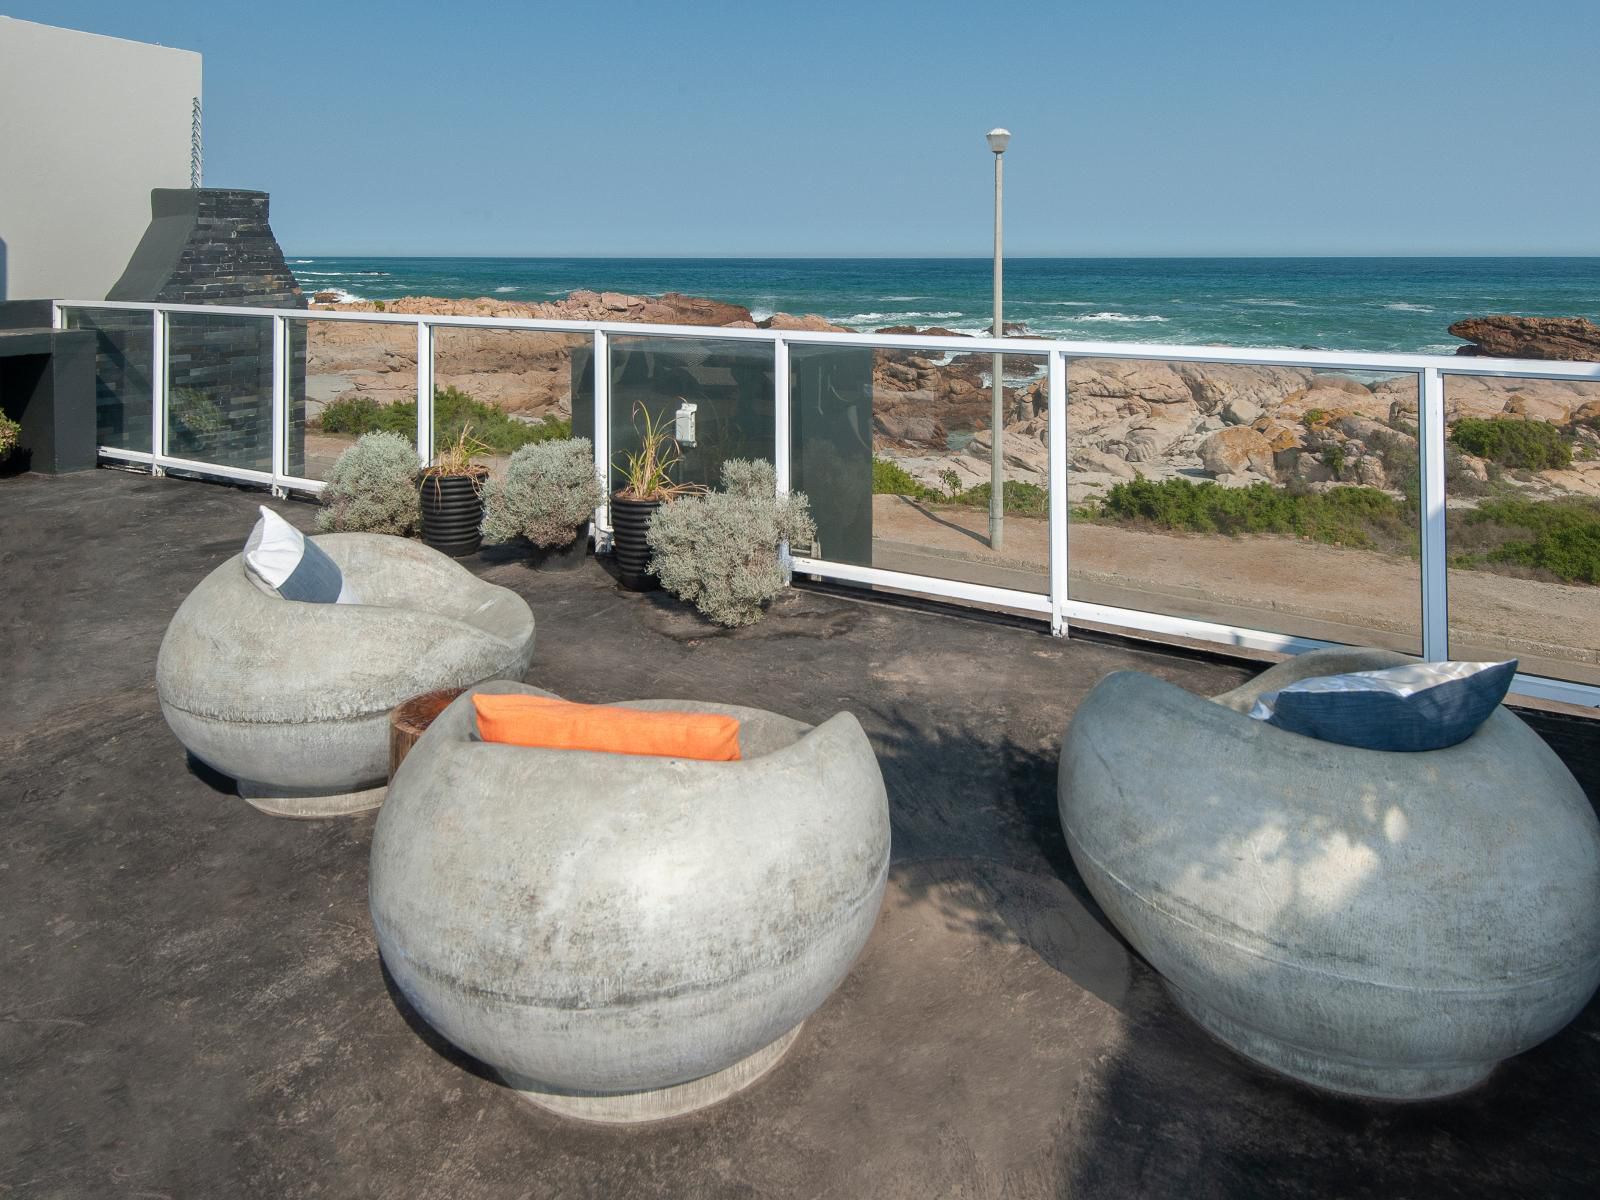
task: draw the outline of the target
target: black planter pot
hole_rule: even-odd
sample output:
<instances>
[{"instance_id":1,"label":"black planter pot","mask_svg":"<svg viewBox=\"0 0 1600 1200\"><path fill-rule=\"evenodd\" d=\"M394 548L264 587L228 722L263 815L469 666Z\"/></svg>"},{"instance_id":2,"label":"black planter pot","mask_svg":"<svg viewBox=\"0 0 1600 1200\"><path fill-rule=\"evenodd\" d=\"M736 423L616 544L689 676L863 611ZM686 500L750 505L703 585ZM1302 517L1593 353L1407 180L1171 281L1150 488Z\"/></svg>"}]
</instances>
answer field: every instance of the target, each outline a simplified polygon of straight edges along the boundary
<instances>
[{"instance_id":1,"label":"black planter pot","mask_svg":"<svg viewBox=\"0 0 1600 1200\"><path fill-rule=\"evenodd\" d=\"M572 570L582 566L587 557L589 546L590 527L586 524L580 530L572 542L564 546L544 547L532 546L528 564L536 570L549 571L561 571Z\"/></svg>"},{"instance_id":2,"label":"black planter pot","mask_svg":"<svg viewBox=\"0 0 1600 1200\"><path fill-rule=\"evenodd\" d=\"M482 501L479 492L480 476L449 475L445 476L423 476L420 491L421 527L424 544L453 557L464 557L476 553L481 546Z\"/></svg>"},{"instance_id":3,"label":"black planter pot","mask_svg":"<svg viewBox=\"0 0 1600 1200\"><path fill-rule=\"evenodd\" d=\"M650 555L646 539L651 518L662 503L658 500L644 501L613 497L611 507L613 530L613 548L624 588L638 593L659 589L659 580L646 570Z\"/></svg>"}]
</instances>

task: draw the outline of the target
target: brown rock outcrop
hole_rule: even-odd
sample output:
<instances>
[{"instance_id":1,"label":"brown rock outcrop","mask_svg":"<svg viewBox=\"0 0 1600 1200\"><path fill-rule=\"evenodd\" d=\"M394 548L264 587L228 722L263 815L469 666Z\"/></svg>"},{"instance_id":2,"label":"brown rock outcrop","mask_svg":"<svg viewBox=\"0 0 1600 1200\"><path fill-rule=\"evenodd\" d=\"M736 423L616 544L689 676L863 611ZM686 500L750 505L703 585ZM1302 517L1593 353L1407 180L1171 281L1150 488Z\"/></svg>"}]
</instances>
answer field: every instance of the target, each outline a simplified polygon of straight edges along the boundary
<instances>
[{"instance_id":1,"label":"brown rock outcrop","mask_svg":"<svg viewBox=\"0 0 1600 1200\"><path fill-rule=\"evenodd\" d=\"M834 324L817 314L794 315L783 313L775 313L770 317L755 323L757 327L767 329L849 333L853 331L845 327Z\"/></svg>"},{"instance_id":2,"label":"brown rock outcrop","mask_svg":"<svg viewBox=\"0 0 1600 1200\"><path fill-rule=\"evenodd\" d=\"M1239 475L1251 470L1269 479L1274 475L1273 451L1266 437L1248 426L1233 426L1211 434L1199 447L1200 458L1206 470L1215 475Z\"/></svg>"},{"instance_id":3,"label":"brown rock outcrop","mask_svg":"<svg viewBox=\"0 0 1600 1200\"><path fill-rule=\"evenodd\" d=\"M1556 318L1495 315L1461 320L1449 326L1448 333L1474 344L1457 348L1457 354L1548 360L1600 361L1600 327L1584 318Z\"/></svg>"}]
</instances>

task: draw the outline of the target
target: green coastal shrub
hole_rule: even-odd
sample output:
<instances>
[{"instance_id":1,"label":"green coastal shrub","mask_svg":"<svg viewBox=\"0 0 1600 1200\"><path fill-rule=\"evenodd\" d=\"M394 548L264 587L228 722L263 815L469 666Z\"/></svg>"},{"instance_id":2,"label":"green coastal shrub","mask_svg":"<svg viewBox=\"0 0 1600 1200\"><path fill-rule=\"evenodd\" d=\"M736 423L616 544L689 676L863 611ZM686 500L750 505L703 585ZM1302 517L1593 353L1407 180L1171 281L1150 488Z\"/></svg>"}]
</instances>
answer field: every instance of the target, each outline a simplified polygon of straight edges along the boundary
<instances>
[{"instance_id":1,"label":"green coastal shrub","mask_svg":"<svg viewBox=\"0 0 1600 1200\"><path fill-rule=\"evenodd\" d=\"M919 481L897 463L884 458L873 458L873 492L877 494L898 495L928 503L946 503L959 506L988 509L992 485L984 483L963 491L959 489L959 478L955 472L948 470L941 473L944 489L930 486ZM1003 490L1005 512L1010 515L1044 518L1048 516L1048 491L1036 484L1014 480L1006 480Z\"/></svg>"},{"instance_id":2,"label":"green coastal shrub","mask_svg":"<svg viewBox=\"0 0 1600 1200\"><path fill-rule=\"evenodd\" d=\"M943 494L917 480L899 464L891 460L875 457L873 461L873 494L901 495L922 500L943 499Z\"/></svg>"},{"instance_id":3,"label":"green coastal shrub","mask_svg":"<svg viewBox=\"0 0 1600 1200\"><path fill-rule=\"evenodd\" d=\"M435 445L457 442L463 429L469 427L471 438L500 453L510 453L525 445L571 437L571 421L548 416L536 424L518 421L496 406L480 401L452 386L435 390L434 409ZM339 399L326 406L317 421L321 430L328 433L359 434L382 431L393 432L415 441L417 407L414 400L384 405L369 397L358 396Z\"/></svg>"},{"instance_id":4,"label":"green coastal shrub","mask_svg":"<svg viewBox=\"0 0 1600 1200\"><path fill-rule=\"evenodd\" d=\"M1034 483L1007 479L1003 486L1003 502L1005 515L1041 518L1048 518L1048 490ZM990 484L984 482L949 498L951 504L988 510L992 489Z\"/></svg>"},{"instance_id":5,"label":"green coastal shrub","mask_svg":"<svg viewBox=\"0 0 1600 1200\"><path fill-rule=\"evenodd\" d=\"M168 396L168 439L171 452L185 456L204 455L214 438L225 429L227 423L219 406L206 390L195 388L177 388Z\"/></svg>"},{"instance_id":6,"label":"green coastal shrub","mask_svg":"<svg viewBox=\"0 0 1600 1200\"><path fill-rule=\"evenodd\" d=\"M1462 418L1451 427L1450 438L1461 450L1506 468L1533 470L1570 468L1572 457L1572 444L1559 427L1547 422L1504 417Z\"/></svg>"},{"instance_id":7,"label":"green coastal shrub","mask_svg":"<svg viewBox=\"0 0 1600 1200\"><path fill-rule=\"evenodd\" d=\"M604 500L604 490L595 470L593 444L584 437L525 445L512 454L503 477L486 479L482 489L485 513L482 529L484 540L492 544L510 542L521 536L537 547L562 546L572 542L575 532L590 522L596 509Z\"/></svg>"},{"instance_id":8,"label":"green coastal shrub","mask_svg":"<svg viewBox=\"0 0 1600 1200\"><path fill-rule=\"evenodd\" d=\"M419 520L419 497L417 479L420 467L416 450L403 436L390 432L365 433L335 461L319 499L322 506L316 518L317 532L370 532L405 536L412 532Z\"/></svg>"},{"instance_id":9,"label":"green coastal shrub","mask_svg":"<svg viewBox=\"0 0 1600 1200\"><path fill-rule=\"evenodd\" d=\"M1155 482L1142 477L1114 485L1105 496L1074 510L1079 519L1182 532L1231 535L1278 534L1417 557L1419 550L1419 509L1413 489L1402 500L1377 489L1342 485L1322 492L1295 491L1261 483L1237 490L1178 478ZM1475 508L1450 509L1446 517L1452 566L1550 578L1569 583L1600 584L1600 501L1582 498L1533 500L1513 495L1486 499Z\"/></svg>"},{"instance_id":10,"label":"green coastal shrub","mask_svg":"<svg viewBox=\"0 0 1600 1200\"><path fill-rule=\"evenodd\" d=\"M681 498L663 505L652 518L647 539L652 555L649 567L666 590L695 605L710 620L730 628L751 624L761 619L764 606L780 592L785 582L779 555L780 542L808 547L817 535L806 498L801 492L778 498L774 468L769 462L731 459L722 464L722 490Z\"/></svg>"},{"instance_id":11,"label":"green coastal shrub","mask_svg":"<svg viewBox=\"0 0 1600 1200\"><path fill-rule=\"evenodd\" d=\"M19 443L21 429L20 424L0 411L0 463L8 459Z\"/></svg>"},{"instance_id":12,"label":"green coastal shrub","mask_svg":"<svg viewBox=\"0 0 1600 1200\"><path fill-rule=\"evenodd\" d=\"M1341 487L1318 493L1290 491L1263 482L1242 488L1225 488L1211 481L1196 483L1181 477L1155 482L1140 475L1133 481L1115 484L1105 496L1077 510L1081 518L1147 526L1167 530L1231 535L1265 533L1302 537L1325 543L1388 549L1413 546L1417 537L1414 509L1381 490L1363 487Z\"/></svg>"},{"instance_id":13,"label":"green coastal shrub","mask_svg":"<svg viewBox=\"0 0 1600 1200\"><path fill-rule=\"evenodd\" d=\"M1538 501L1510 497L1485 501L1474 510L1452 515L1451 545L1469 547L1476 541L1483 548L1454 556L1455 566L1505 565L1540 574L1547 573L1566 583L1600 584L1600 501L1577 498Z\"/></svg>"}]
</instances>

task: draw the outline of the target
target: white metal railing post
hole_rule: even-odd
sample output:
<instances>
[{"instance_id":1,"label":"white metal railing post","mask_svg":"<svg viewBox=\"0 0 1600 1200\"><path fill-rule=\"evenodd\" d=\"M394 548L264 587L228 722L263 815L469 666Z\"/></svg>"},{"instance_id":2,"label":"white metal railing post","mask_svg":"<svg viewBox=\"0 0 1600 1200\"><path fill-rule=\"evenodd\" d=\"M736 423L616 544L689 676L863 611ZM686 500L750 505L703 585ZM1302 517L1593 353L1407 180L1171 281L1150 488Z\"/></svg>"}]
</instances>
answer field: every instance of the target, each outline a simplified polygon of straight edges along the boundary
<instances>
[{"instance_id":1,"label":"white metal railing post","mask_svg":"<svg viewBox=\"0 0 1600 1200\"><path fill-rule=\"evenodd\" d=\"M166 452L167 399L169 366L169 327L168 314L159 307L152 310L151 393L151 452L152 456L151 471L152 476L161 476L166 473L160 462Z\"/></svg>"},{"instance_id":2,"label":"white metal railing post","mask_svg":"<svg viewBox=\"0 0 1600 1200\"><path fill-rule=\"evenodd\" d=\"M1047 408L1048 444L1049 568L1052 634L1064 638L1068 633L1067 607L1069 602L1068 568L1069 528L1067 429L1067 357L1062 351L1052 351L1048 360Z\"/></svg>"},{"instance_id":3,"label":"white metal railing post","mask_svg":"<svg viewBox=\"0 0 1600 1200\"><path fill-rule=\"evenodd\" d=\"M433 330L427 319L418 319L417 324L416 376L417 400L417 413L416 448L421 465L425 467L431 463L433 456L434 428L434 389Z\"/></svg>"},{"instance_id":4,"label":"white metal railing post","mask_svg":"<svg viewBox=\"0 0 1600 1200\"><path fill-rule=\"evenodd\" d=\"M288 490L280 481L289 473L287 460L289 407L288 402L288 321L283 315L273 315L271 319L272 368L271 383L271 470L274 480L271 490L273 495L281 497L288 495Z\"/></svg>"},{"instance_id":5,"label":"white metal railing post","mask_svg":"<svg viewBox=\"0 0 1600 1200\"><path fill-rule=\"evenodd\" d=\"M592 436L595 470L602 484L603 498L594 515L594 541L596 553L609 551L611 543L611 525L609 515L611 484L609 357L609 339L605 330L595 329L592 342L593 424Z\"/></svg>"},{"instance_id":6,"label":"white metal railing post","mask_svg":"<svg viewBox=\"0 0 1600 1200\"><path fill-rule=\"evenodd\" d=\"M64 307L59 301L52 301L52 328L59 330L67 329L66 319L66 315Z\"/></svg>"},{"instance_id":7,"label":"white metal railing post","mask_svg":"<svg viewBox=\"0 0 1600 1200\"><path fill-rule=\"evenodd\" d=\"M1437 367L1424 368L1420 381L1418 437L1421 502L1421 566L1422 658L1428 661L1444 661L1449 655L1448 575L1446 510L1444 378Z\"/></svg>"},{"instance_id":8,"label":"white metal railing post","mask_svg":"<svg viewBox=\"0 0 1600 1200\"><path fill-rule=\"evenodd\" d=\"M791 413L790 380L790 358L788 342L781 336L774 338L773 348L774 377L774 463L777 495L781 497L790 494L792 483ZM780 562L786 586L792 577L792 559L790 545L786 541L780 544Z\"/></svg>"}]
</instances>

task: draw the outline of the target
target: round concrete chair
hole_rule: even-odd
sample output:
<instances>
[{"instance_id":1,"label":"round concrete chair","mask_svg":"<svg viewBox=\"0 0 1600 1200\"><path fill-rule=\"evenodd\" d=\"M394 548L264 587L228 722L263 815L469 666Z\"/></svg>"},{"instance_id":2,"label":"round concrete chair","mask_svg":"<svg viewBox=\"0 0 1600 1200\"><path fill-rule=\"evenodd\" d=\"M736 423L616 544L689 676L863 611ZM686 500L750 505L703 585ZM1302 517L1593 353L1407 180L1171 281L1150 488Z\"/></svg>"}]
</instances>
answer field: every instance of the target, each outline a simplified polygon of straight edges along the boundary
<instances>
[{"instance_id":1,"label":"round concrete chair","mask_svg":"<svg viewBox=\"0 0 1600 1200\"><path fill-rule=\"evenodd\" d=\"M742 760L730 763L530 748L477 741L470 692L446 709L411 750L397 773L374 832L369 879L371 914L383 960L407 1000L442 1036L492 1068L525 1099L566 1116L611 1123L650 1121L702 1108L746 1087L777 1062L808 1018L844 978L874 925L885 886L891 837L886 793L874 753L854 716L841 712L815 728L760 710L682 701L636 701L625 707L723 713L739 717ZM548 695L531 687L496 681L473 691Z\"/></svg>"},{"instance_id":2,"label":"round concrete chair","mask_svg":"<svg viewBox=\"0 0 1600 1200\"><path fill-rule=\"evenodd\" d=\"M163 713L177 738L196 758L237 781L239 794L260 810L283 817L326 817L370 809L383 803L388 759L388 712L406 698L432 689L467 686L494 676L522 676L532 658L535 622L527 604L512 591L484 582L450 559L418 542L384 535L346 533L314 538L339 566L364 603L344 605L292 602L264 592L248 578L240 555L215 568L187 597L168 626L157 660L157 689Z\"/></svg>"},{"instance_id":3,"label":"round concrete chair","mask_svg":"<svg viewBox=\"0 0 1600 1200\"><path fill-rule=\"evenodd\" d=\"M1447 749L1409 754L1370 751L1311 739L1247 717L1256 697L1301 678L1394 666L1411 660L1386 651L1335 649L1308 653L1272 668L1244 687L1209 700L1148 676L1123 672L1104 679L1079 706L1063 744L1059 776L1060 814L1074 862L1109 918L1165 980L1180 1006L1215 1036L1253 1060L1323 1089L1394 1099L1414 1099L1458 1092L1484 1079L1499 1062L1554 1035L1582 1009L1600 981L1600 825L1580 786L1540 737L1502 707L1468 740Z\"/></svg>"}]
</instances>

